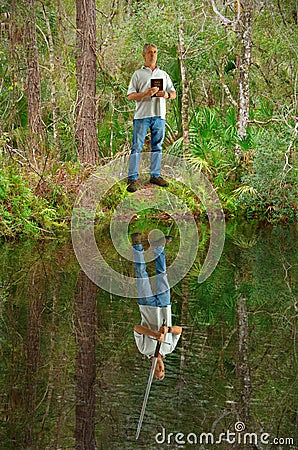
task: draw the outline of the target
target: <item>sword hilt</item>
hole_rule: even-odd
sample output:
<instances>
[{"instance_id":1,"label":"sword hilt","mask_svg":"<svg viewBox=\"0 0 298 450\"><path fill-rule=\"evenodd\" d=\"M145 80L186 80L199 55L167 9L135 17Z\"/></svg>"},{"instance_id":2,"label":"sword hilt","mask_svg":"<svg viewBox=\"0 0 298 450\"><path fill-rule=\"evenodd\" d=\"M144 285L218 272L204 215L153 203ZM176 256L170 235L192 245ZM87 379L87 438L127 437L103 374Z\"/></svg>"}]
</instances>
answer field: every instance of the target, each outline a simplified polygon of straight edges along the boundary
<instances>
[{"instance_id":1,"label":"sword hilt","mask_svg":"<svg viewBox=\"0 0 298 450\"><path fill-rule=\"evenodd\" d=\"M159 339L158 341L155 349L154 358L157 358L160 350L161 344L162 343ZM166 325L165 324L165 320L164 318L162 326Z\"/></svg>"}]
</instances>

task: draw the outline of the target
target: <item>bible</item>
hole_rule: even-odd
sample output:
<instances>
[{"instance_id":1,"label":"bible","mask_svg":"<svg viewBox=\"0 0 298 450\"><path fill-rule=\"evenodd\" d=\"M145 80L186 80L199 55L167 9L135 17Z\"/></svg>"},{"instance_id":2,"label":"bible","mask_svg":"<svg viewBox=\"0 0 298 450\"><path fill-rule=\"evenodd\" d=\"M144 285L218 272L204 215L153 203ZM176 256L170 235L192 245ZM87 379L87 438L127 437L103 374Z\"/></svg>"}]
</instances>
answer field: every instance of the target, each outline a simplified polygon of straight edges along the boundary
<instances>
[{"instance_id":1,"label":"bible","mask_svg":"<svg viewBox=\"0 0 298 450\"><path fill-rule=\"evenodd\" d=\"M163 79L161 78L151 78L151 87L158 87L160 92L161 89L162 91L163 89ZM151 97L156 97L156 94L155 94Z\"/></svg>"}]
</instances>

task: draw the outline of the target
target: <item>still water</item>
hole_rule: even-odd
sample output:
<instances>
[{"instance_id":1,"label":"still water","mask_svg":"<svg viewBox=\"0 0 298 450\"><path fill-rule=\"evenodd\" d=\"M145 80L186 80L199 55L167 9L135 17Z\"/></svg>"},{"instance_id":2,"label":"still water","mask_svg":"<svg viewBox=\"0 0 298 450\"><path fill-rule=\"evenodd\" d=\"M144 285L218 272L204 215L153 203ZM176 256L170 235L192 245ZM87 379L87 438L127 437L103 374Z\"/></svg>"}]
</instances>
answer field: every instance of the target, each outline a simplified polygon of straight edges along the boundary
<instances>
[{"instance_id":1,"label":"still water","mask_svg":"<svg viewBox=\"0 0 298 450\"><path fill-rule=\"evenodd\" d=\"M118 297L94 286L79 268L69 238L52 241L6 243L0 248L1 266L1 360L0 383L1 410L0 447L4 449L101 449L105 450L140 449L298 449L297 316L297 271L297 229L284 227L259 229L253 226L228 224L224 251L216 270L203 284L197 284L197 273L208 244L208 239L203 240L196 262L184 280L172 288L173 324L183 326L183 334L175 351L165 359L166 375L163 381L153 383L139 439L135 439L136 431L149 371L149 361L138 352L133 338L133 325L141 323L136 299ZM134 276L133 264L115 254L106 229L100 229L96 238L105 253L107 261L120 272ZM167 250L168 261L174 258L175 242Z\"/></svg>"}]
</instances>

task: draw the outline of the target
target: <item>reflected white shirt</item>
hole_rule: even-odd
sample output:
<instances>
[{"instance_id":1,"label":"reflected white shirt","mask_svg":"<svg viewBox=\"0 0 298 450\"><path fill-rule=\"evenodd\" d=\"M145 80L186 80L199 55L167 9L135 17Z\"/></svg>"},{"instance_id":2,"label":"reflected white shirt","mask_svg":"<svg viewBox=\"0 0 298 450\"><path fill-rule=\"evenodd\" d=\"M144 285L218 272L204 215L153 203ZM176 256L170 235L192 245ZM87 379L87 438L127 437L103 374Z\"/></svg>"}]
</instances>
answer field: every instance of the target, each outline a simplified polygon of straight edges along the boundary
<instances>
[{"instance_id":1,"label":"reflected white shirt","mask_svg":"<svg viewBox=\"0 0 298 450\"><path fill-rule=\"evenodd\" d=\"M165 326L172 327L171 304L166 307L159 307L143 305L139 305L141 316L141 325L151 329L157 332L165 319ZM150 336L144 335L134 332L135 341L138 348L141 353L149 357L153 356L156 348L157 340L152 339ZM165 336L165 342L161 343L160 352L161 355L164 356L172 352L175 348L178 342L181 335L176 335L172 333L167 333Z\"/></svg>"}]
</instances>

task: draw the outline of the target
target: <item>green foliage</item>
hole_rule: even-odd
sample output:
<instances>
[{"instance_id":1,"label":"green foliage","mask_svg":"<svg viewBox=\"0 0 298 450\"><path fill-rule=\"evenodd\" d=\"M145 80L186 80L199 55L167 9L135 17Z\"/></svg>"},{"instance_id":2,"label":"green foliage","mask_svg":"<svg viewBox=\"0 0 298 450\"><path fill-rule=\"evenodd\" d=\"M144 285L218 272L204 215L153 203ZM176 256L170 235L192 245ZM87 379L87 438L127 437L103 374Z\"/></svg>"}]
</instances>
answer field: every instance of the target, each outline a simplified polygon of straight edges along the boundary
<instances>
[{"instance_id":1,"label":"green foliage","mask_svg":"<svg viewBox=\"0 0 298 450\"><path fill-rule=\"evenodd\" d=\"M239 187L235 192L238 203L244 209L249 217L263 217L271 222L286 221L297 221L298 176L297 167L297 155L295 151L295 142L296 136L289 133L280 134L275 129L274 132L264 131L258 134L255 139L255 151L251 171L242 177L243 186Z\"/></svg>"},{"instance_id":2,"label":"green foliage","mask_svg":"<svg viewBox=\"0 0 298 450\"><path fill-rule=\"evenodd\" d=\"M0 227L0 236L10 238L22 235L27 235L42 236L66 231L68 227L74 200L78 192L78 188L89 172L85 171L78 165L65 164L59 167L55 166L51 167L48 173L44 173L41 177L28 166L19 167L10 163L2 166L2 170L0 174L0 210L2 219Z\"/></svg>"},{"instance_id":3,"label":"green foliage","mask_svg":"<svg viewBox=\"0 0 298 450\"><path fill-rule=\"evenodd\" d=\"M49 224L56 218L56 213L55 209L51 208L46 200L41 198L36 197L29 187L27 182L23 180L21 173L14 167L4 168L0 175L0 214L2 218L0 230L0 235L8 237L13 237L20 234L30 235L31 234L39 234L44 226L48 228Z\"/></svg>"}]
</instances>

